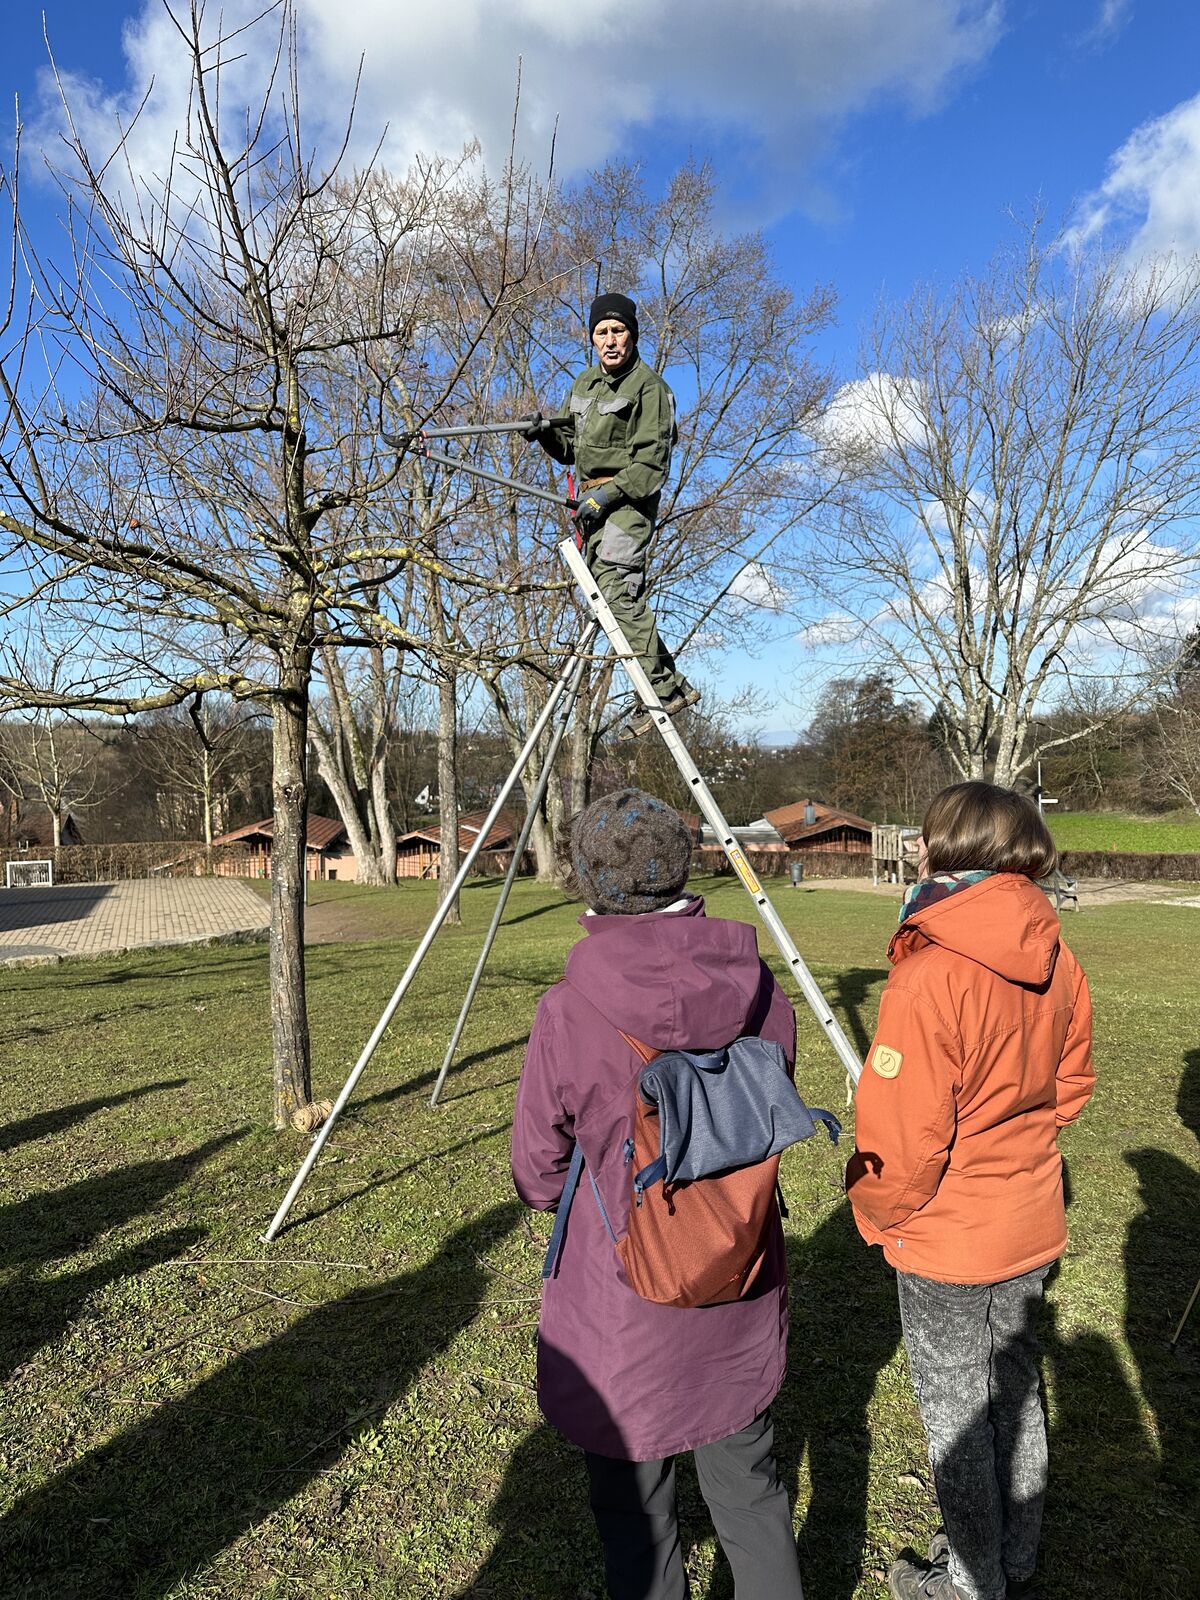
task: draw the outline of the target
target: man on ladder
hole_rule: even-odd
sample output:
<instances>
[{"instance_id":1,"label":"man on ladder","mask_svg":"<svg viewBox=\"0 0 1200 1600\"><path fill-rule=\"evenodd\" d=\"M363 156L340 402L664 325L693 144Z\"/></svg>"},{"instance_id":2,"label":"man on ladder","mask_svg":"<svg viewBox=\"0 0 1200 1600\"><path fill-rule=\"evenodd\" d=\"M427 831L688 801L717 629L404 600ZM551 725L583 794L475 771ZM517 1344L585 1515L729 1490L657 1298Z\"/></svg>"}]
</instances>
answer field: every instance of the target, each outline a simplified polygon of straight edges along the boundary
<instances>
[{"instance_id":1,"label":"man on ladder","mask_svg":"<svg viewBox=\"0 0 1200 1600\"><path fill-rule=\"evenodd\" d=\"M547 419L539 411L525 419L524 437L537 441L555 461L574 466L581 477L576 523L587 563L668 715L676 716L700 700L700 693L681 675L660 636L645 598L646 562L676 436L674 398L664 380L639 357L636 303L621 293L597 296L589 310L588 329L598 360L574 379L565 416ZM651 712L641 707L621 731L622 740L639 736L653 727Z\"/></svg>"}]
</instances>

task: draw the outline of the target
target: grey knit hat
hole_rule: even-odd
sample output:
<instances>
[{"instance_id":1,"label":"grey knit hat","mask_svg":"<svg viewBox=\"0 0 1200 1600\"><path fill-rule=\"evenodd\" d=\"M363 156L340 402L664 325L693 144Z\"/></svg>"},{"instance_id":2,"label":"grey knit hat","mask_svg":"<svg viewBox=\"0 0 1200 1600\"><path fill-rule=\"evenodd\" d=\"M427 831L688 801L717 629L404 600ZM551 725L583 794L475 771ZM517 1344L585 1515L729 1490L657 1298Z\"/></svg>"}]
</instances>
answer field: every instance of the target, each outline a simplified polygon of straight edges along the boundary
<instances>
[{"instance_id":1,"label":"grey knit hat","mask_svg":"<svg viewBox=\"0 0 1200 1600\"><path fill-rule=\"evenodd\" d=\"M572 864L583 898L598 912L633 915L662 909L679 898L688 878L693 841L679 814L665 803L636 788L625 788L604 796L587 807L576 820L572 836Z\"/></svg>"}]
</instances>

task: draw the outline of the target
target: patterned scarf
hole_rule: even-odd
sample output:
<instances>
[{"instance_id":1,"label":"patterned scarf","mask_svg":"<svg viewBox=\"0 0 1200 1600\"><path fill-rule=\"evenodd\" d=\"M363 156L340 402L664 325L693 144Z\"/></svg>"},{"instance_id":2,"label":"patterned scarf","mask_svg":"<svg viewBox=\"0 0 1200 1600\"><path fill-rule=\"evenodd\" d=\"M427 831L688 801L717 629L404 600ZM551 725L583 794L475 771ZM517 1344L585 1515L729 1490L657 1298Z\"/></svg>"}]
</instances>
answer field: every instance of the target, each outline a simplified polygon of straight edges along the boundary
<instances>
[{"instance_id":1,"label":"patterned scarf","mask_svg":"<svg viewBox=\"0 0 1200 1600\"><path fill-rule=\"evenodd\" d=\"M906 891L898 920L901 925L911 915L947 897L960 890L971 886L994 874L989 870L983 869L957 873L940 873L928 878L920 879Z\"/></svg>"}]
</instances>

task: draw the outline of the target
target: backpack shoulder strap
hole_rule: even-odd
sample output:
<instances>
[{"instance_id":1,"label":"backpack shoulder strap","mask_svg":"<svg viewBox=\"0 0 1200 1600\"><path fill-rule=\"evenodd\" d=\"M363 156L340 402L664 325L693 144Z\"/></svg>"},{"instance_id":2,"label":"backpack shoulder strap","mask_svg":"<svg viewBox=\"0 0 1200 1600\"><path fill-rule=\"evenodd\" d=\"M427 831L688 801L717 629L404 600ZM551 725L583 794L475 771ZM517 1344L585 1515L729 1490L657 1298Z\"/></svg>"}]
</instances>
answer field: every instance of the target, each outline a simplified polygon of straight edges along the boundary
<instances>
[{"instance_id":1,"label":"backpack shoulder strap","mask_svg":"<svg viewBox=\"0 0 1200 1600\"><path fill-rule=\"evenodd\" d=\"M562 1193L556 1211L555 1219L542 1269L542 1279L546 1280L555 1274L568 1216L584 1165L582 1148L576 1143L567 1172Z\"/></svg>"},{"instance_id":2,"label":"backpack shoulder strap","mask_svg":"<svg viewBox=\"0 0 1200 1600\"><path fill-rule=\"evenodd\" d=\"M647 1045L622 1029L616 1028L622 1038L647 1066L664 1052Z\"/></svg>"}]
</instances>

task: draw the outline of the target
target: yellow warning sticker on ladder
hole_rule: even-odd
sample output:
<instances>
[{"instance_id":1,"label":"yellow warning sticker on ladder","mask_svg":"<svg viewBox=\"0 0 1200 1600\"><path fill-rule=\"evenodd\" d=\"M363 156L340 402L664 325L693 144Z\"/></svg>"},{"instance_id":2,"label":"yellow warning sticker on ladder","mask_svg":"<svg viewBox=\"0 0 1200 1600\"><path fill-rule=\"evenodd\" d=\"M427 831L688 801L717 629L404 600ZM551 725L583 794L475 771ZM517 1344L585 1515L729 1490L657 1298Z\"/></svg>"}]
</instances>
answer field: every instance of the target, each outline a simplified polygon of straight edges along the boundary
<instances>
[{"instance_id":1,"label":"yellow warning sticker on ladder","mask_svg":"<svg viewBox=\"0 0 1200 1600\"><path fill-rule=\"evenodd\" d=\"M735 846L727 849L726 854L734 869L745 886L752 894L757 894L762 892L760 883L740 848Z\"/></svg>"}]
</instances>

